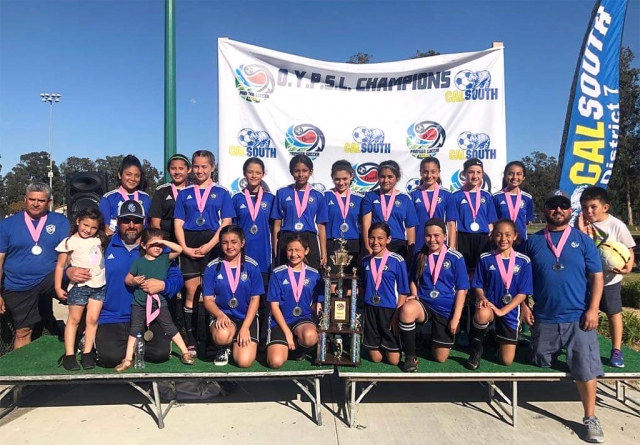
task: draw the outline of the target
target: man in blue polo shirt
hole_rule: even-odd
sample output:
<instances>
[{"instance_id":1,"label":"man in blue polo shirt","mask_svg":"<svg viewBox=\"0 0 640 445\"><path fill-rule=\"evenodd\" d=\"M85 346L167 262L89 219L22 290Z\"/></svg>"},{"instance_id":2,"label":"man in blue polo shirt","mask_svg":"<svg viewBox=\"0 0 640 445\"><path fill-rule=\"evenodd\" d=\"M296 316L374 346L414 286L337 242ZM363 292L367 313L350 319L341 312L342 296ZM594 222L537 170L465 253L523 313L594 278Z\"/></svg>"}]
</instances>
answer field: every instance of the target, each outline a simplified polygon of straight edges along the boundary
<instances>
[{"instance_id":1,"label":"man in blue polo shirt","mask_svg":"<svg viewBox=\"0 0 640 445\"><path fill-rule=\"evenodd\" d=\"M144 208L135 200L124 201L120 208L117 220L117 229L105 251L106 293L105 300L99 318L95 343L98 365L105 367L114 367L121 362L125 355L130 326L131 306L135 289L125 285L124 280L134 260L140 256L140 239L145 219ZM183 286L183 279L178 266L174 262L168 270L166 280L148 279L140 287L148 294L162 294L167 298L173 298ZM169 359L171 350L171 339L166 334L155 320L150 326L154 338L145 344L145 359L155 362L162 362ZM89 278L85 270L72 267L66 272L72 280L82 282Z\"/></svg>"},{"instance_id":2,"label":"man in blue polo shirt","mask_svg":"<svg viewBox=\"0 0 640 445\"><path fill-rule=\"evenodd\" d=\"M526 253L531 259L533 278L534 303L533 314L526 304L522 304L523 318L526 323L532 325L531 360L539 367L549 367L565 348L567 363L572 377L576 382L584 410L585 440L589 442L604 442L604 434L595 413L597 378L603 375L597 333L599 305L603 290L603 277L601 261L596 246L591 238L569 225L571 214L571 200L565 192L557 190L547 195L544 206L544 213L547 223L546 227L527 239Z\"/></svg>"},{"instance_id":3,"label":"man in blue polo shirt","mask_svg":"<svg viewBox=\"0 0 640 445\"><path fill-rule=\"evenodd\" d=\"M51 201L51 190L45 183L33 183L26 186L25 209L0 222L0 315L9 312L15 331L13 348L17 349L30 343L34 325L44 319L49 328L55 321L53 317L52 302L55 297L54 284L54 271L57 260L56 246L69 234L70 224L64 215L47 211Z\"/></svg>"}]
</instances>

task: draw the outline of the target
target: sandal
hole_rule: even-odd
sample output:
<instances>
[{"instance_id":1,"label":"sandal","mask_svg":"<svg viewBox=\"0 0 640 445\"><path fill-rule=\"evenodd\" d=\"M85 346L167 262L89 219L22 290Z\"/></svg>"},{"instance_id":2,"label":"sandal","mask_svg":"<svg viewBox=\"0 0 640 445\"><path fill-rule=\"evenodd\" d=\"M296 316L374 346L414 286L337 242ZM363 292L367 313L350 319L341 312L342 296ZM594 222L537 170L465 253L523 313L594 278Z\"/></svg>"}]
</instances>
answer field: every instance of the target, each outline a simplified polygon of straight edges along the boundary
<instances>
[{"instance_id":1,"label":"sandal","mask_svg":"<svg viewBox=\"0 0 640 445\"><path fill-rule=\"evenodd\" d=\"M126 358L122 360L120 364L113 369L117 372L123 372L127 370L133 366L133 361Z\"/></svg>"},{"instance_id":2,"label":"sandal","mask_svg":"<svg viewBox=\"0 0 640 445\"><path fill-rule=\"evenodd\" d=\"M192 365L194 364L194 360L190 352L188 352L181 355L181 362L186 365Z\"/></svg>"}]
</instances>

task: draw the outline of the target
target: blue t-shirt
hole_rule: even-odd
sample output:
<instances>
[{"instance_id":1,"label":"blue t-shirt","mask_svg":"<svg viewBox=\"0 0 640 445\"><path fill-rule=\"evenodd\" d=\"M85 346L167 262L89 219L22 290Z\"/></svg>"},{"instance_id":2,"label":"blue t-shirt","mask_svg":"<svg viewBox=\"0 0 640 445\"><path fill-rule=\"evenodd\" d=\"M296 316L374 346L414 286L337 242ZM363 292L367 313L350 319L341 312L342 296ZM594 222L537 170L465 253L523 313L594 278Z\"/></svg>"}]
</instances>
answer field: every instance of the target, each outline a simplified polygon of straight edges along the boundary
<instances>
[{"instance_id":1,"label":"blue t-shirt","mask_svg":"<svg viewBox=\"0 0 640 445\"><path fill-rule=\"evenodd\" d=\"M326 224L328 220L327 210L323 194L312 188L309 194L309 198L307 206L300 218L298 218L295 206L294 194L294 185L290 185L277 190L275 200L270 217L275 220L282 220L281 227L281 231L297 231L294 225L300 221L303 225L301 231L317 233L317 228L316 224ZM304 196L304 190L295 190L301 204Z\"/></svg>"},{"instance_id":2,"label":"blue t-shirt","mask_svg":"<svg viewBox=\"0 0 640 445\"><path fill-rule=\"evenodd\" d=\"M417 220L415 242L414 252L418 252L424 244L425 231L424 228L426 223L430 218L424 203L421 189L417 189L409 193L414 204L415 212L417 216ZM446 222L457 221L458 217L457 208L453 199L453 194L443 188L439 188L438 203L437 201L433 217L442 219ZM427 190L427 195L430 201L433 197L433 190Z\"/></svg>"},{"instance_id":3,"label":"blue t-shirt","mask_svg":"<svg viewBox=\"0 0 640 445\"><path fill-rule=\"evenodd\" d=\"M481 190L481 204L475 222L479 224L479 230L473 232L470 227L474 220L471 210L471 206L475 207L477 191L469 192L471 200L471 204L467 202L467 199L462 189L453 192L453 198L456 204L458 211L458 232L469 233L490 233L489 224L493 224L497 219L492 195L488 191Z\"/></svg>"},{"instance_id":4,"label":"blue t-shirt","mask_svg":"<svg viewBox=\"0 0 640 445\"><path fill-rule=\"evenodd\" d=\"M238 304L236 308L229 307L229 302L234 295L231 290L225 268L222 260L218 258L210 262L204 272L202 288L203 297L208 298L213 297L216 304L222 312L228 316L243 320L246 318L250 302L252 298L257 298L265 292L262 279L261 273L256 262L251 257L245 257L245 261L241 268L241 274L235 294ZM235 266L231 268L233 275L237 273Z\"/></svg>"},{"instance_id":5,"label":"blue t-shirt","mask_svg":"<svg viewBox=\"0 0 640 445\"><path fill-rule=\"evenodd\" d=\"M361 215L366 215L372 212L372 223L379 222L386 222L390 227L392 240L397 241L406 241L406 236L405 229L415 227L418 222L414 207L410 196L402 192L397 193L395 199L388 222L384 220L380 199L384 196L385 203L388 203L391 195L387 194L381 195L379 190L374 190L366 193L362 201L362 206Z\"/></svg>"},{"instance_id":6,"label":"blue t-shirt","mask_svg":"<svg viewBox=\"0 0 640 445\"><path fill-rule=\"evenodd\" d=\"M341 238L344 234L344 239L351 240L359 240L361 227L360 224L360 212L363 195L359 193L351 191L349 208L347 212L347 219L343 219L342 213L336 197L332 190L324 193L325 203L328 210L327 239L336 239ZM340 227L345 221L350 228L343 234ZM346 197L341 197L343 205L346 203Z\"/></svg>"},{"instance_id":7,"label":"blue t-shirt","mask_svg":"<svg viewBox=\"0 0 640 445\"><path fill-rule=\"evenodd\" d=\"M47 220L42 230L37 244L42 250L42 254L34 255L31 250L36 244L33 240L24 220L25 211L21 211L0 221L0 253L4 253L2 288L11 291L27 291L35 287L50 273L54 271L57 261L58 253L55 249L58 244L68 236L70 229L70 223L64 215L52 212L46 212ZM35 229L39 220L33 221L33 228Z\"/></svg>"},{"instance_id":8,"label":"blue t-shirt","mask_svg":"<svg viewBox=\"0 0 640 445\"><path fill-rule=\"evenodd\" d=\"M286 323L289 325L303 319L313 319L312 305L319 302L324 302L324 282L317 270L305 265L305 280L302 293L298 303L295 302L292 288L289 277L287 265L283 265L273 270L269 282L267 297L267 302L278 302ZM297 305L302 311L301 316L294 316L293 311ZM270 325L273 329L277 324L272 316ZM294 271L295 280L299 280L300 272Z\"/></svg>"},{"instance_id":9,"label":"blue t-shirt","mask_svg":"<svg viewBox=\"0 0 640 445\"><path fill-rule=\"evenodd\" d=\"M123 282L133 262L140 257L140 249L138 245L129 250L120 238L119 232L116 232L111 239L105 252L106 294L97 324L125 323L130 322L131 314L131 307L134 296L134 287L128 286ZM184 283L183 277L175 261L172 261L166 275L165 284L165 289L161 294L166 299L173 298L182 287Z\"/></svg>"},{"instance_id":10,"label":"blue t-shirt","mask_svg":"<svg viewBox=\"0 0 640 445\"><path fill-rule=\"evenodd\" d=\"M533 205L533 200L531 195L525 192L521 192L521 201L515 222L517 231L519 236L522 241L526 241L527 237L527 224L533 221L534 214ZM498 191L493 196L494 203L496 210L497 219L511 219L508 206L505 200L508 195L503 191ZM511 201L514 206L517 198L516 195L508 194Z\"/></svg>"},{"instance_id":11,"label":"blue t-shirt","mask_svg":"<svg viewBox=\"0 0 640 445\"><path fill-rule=\"evenodd\" d=\"M275 197L271 193L264 191L260 208L255 223L259 230L254 234L251 233L250 229L254 224L243 192L237 193L232 197L232 202L236 215L234 219L234 223L242 227L244 231L246 240L245 246L246 254L257 262L261 272L268 273L271 266L272 254L272 247L271 232L269 224L270 214L272 210ZM251 195L252 204L255 204L256 199L256 195Z\"/></svg>"},{"instance_id":12,"label":"blue t-shirt","mask_svg":"<svg viewBox=\"0 0 640 445\"><path fill-rule=\"evenodd\" d=\"M425 258L425 265L422 273L417 281L418 297L425 306L440 315L449 319L454 308L456 292L459 290L465 290L470 288L468 276L464 259L461 253L454 249L448 248L435 286L435 290L439 292L436 298L431 298L431 291L434 290L434 285L428 259L429 258ZM417 254L413 264L411 275L412 280L416 280L417 270ZM439 255L434 254L434 260L436 265Z\"/></svg>"},{"instance_id":13,"label":"blue t-shirt","mask_svg":"<svg viewBox=\"0 0 640 445\"><path fill-rule=\"evenodd\" d=\"M360 284L363 290L363 299L366 304L373 306L396 309L400 293L408 296L410 292L406 266L403 257L391 251L383 270L380 286L376 291L374 278L370 266L371 255L365 256L361 263L359 275L360 275ZM375 295L380 296L381 300L379 304L374 304L371 298ZM375 257L376 269L379 268L382 257Z\"/></svg>"},{"instance_id":14,"label":"blue t-shirt","mask_svg":"<svg viewBox=\"0 0 640 445\"><path fill-rule=\"evenodd\" d=\"M118 211L125 200L117 188L105 194L101 199L99 205L99 209L103 216L106 225L114 231L116 230ZM144 209L145 213L148 217L151 204L151 198L146 192L138 191L138 201ZM128 195L128 199L133 200L135 195L132 193ZM145 226L147 221L145 217Z\"/></svg>"},{"instance_id":15,"label":"blue t-shirt","mask_svg":"<svg viewBox=\"0 0 640 445\"><path fill-rule=\"evenodd\" d=\"M571 227L571 232L563 249L560 258L560 262L564 267L558 271L551 269L556 262L556 258L546 241L543 230L531 235L527 241L526 248L526 253L531 260L533 279L533 292L535 303L533 311L536 322L547 323L570 323L579 321L588 307L590 299L590 293L588 282L588 275L602 271L602 265L599 253L592 239L577 229ZM550 231L552 243L557 246L563 231Z\"/></svg>"},{"instance_id":16,"label":"blue t-shirt","mask_svg":"<svg viewBox=\"0 0 640 445\"><path fill-rule=\"evenodd\" d=\"M203 225L199 226L195 223L200 216L200 213L195 196L196 189L202 198L206 190L196 185L192 185L187 187L179 192L174 211L174 219L179 219L184 221L183 230L198 231L210 230L215 232L219 229L222 218L234 218L236 215L231 200L229 192L223 187L215 184L211 189L207 198L202 216L205 220Z\"/></svg>"},{"instance_id":17,"label":"blue t-shirt","mask_svg":"<svg viewBox=\"0 0 640 445\"><path fill-rule=\"evenodd\" d=\"M482 253L470 287L474 288L483 289L485 297L494 305L498 308L502 308L507 305L502 300L506 292L505 286L501 276L497 265L495 252ZM533 291L531 262L527 256L516 252L516 257L514 269L514 274L509 289L509 293L514 299L517 294L531 295ZM519 322L519 306L502 317L509 327L513 329L517 329ZM504 266L506 272L509 262L509 258L502 258Z\"/></svg>"}]
</instances>

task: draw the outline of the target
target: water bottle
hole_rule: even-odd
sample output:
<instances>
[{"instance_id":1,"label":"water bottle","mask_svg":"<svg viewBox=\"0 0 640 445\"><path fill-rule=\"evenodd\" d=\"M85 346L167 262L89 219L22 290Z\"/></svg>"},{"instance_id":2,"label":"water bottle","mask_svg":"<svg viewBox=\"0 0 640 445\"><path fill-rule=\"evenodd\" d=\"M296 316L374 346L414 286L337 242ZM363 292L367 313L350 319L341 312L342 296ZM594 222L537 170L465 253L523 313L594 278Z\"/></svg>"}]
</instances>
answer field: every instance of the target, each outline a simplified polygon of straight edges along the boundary
<instances>
[{"instance_id":1,"label":"water bottle","mask_svg":"<svg viewBox=\"0 0 640 445\"><path fill-rule=\"evenodd\" d=\"M138 332L136 336L136 341L134 351L134 369L144 369L145 367L144 357L145 351L145 345L144 341L140 332Z\"/></svg>"}]
</instances>

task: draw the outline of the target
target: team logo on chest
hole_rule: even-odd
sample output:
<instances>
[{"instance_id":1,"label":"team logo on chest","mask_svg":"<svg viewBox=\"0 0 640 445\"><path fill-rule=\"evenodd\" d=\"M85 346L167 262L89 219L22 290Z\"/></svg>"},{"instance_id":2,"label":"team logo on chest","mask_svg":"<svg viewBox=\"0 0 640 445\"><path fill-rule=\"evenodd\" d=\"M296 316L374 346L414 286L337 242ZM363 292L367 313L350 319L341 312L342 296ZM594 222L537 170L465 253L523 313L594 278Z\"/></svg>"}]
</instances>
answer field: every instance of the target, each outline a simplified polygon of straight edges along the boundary
<instances>
[{"instance_id":1,"label":"team logo on chest","mask_svg":"<svg viewBox=\"0 0 640 445\"><path fill-rule=\"evenodd\" d=\"M452 265L450 260L446 259L443 263L442 266L442 268L446 270L451 268Z\"/></svg>"},{"instance_id":2,"label":"team logo on chest","mask_svg":"<svg viewBox=\"0 0 640 445\"><path fill-rule=\"evenodd\" d=\"M310 282L311 281L307 278L305 278L304 282L304 286L309 286Z\"/></svg>"},{"instance_id":3,"label":"team logo on chest","mask_svg":"<svg viewBox=\"0 0 640 445\"><path fill-rule=\"evenodd\" d=\"M56 229L55 225L51 224L49 225L47 225L45 229L46 229L46 232L50 235L54 234Z\"/></svg>"},{"instance_id":4,"label":"team logo on chest","mask_svg":"<svg viewBox=\"0 0 640 445\"><path fill-rule=\"evenodd\" d=\"M519 274L519 273L521 269L520 265L515 264L517 265L514 266L514 274Z\"/></svg>"},{"instance_id":5,"label":"team logo on chest","mask_svg":"<svg viewBox=\"0 0 640 445\"><path fill-rule=\"evenodd\" d=\"M241 275L241 280L246 282L248 279L248 274L246 272L242 272Z\"/></svg>"}]
</instances>

